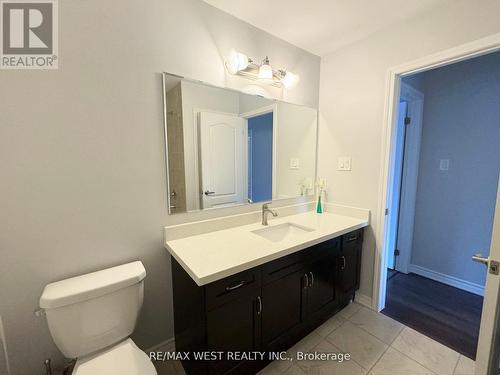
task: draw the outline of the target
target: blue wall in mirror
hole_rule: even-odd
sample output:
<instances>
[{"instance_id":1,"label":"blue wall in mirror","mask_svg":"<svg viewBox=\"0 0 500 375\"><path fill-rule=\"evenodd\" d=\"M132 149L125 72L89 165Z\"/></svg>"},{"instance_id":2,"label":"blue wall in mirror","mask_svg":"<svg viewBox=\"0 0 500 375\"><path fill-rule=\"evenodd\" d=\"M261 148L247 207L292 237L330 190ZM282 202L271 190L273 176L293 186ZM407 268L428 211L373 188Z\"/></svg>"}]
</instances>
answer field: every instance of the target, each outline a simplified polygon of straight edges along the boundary
<instances>
[{"instance_id":1,"label":"blue wall in mirror","mask_svg":"<svg viewBox=\"0 0 500 375\"><path fill-rule=\"evenodd\" d=\"M268 201L272 201L272 171L273 149L273 112L248 119L248 148L249 152L248 183L249 197L253 202Z\"/></svg>"}]
</instances>

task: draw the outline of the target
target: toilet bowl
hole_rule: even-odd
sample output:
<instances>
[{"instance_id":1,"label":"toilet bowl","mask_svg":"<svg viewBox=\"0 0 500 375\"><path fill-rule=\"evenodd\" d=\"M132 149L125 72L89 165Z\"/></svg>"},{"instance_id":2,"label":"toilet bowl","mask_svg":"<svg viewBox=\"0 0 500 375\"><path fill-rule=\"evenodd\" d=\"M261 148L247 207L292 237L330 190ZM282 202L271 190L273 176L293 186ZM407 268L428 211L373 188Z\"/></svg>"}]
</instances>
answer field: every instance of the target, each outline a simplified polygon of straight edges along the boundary
<instances>
[{"instance_id":1,"label":"toilet bowl","mask_svg":"<svg viewBox=\"0 0 500 375\"><path fill-rule=\"evenodd\" d=\"M135 375L139 374L150 375L155 375L156 371L148 356L136 346L134 342L129 338L108 349L86 357L78 359L73 370L72 375L96 375L100 374L107 375Z\"/></svg>"},{"instance_id":2,"label":"toilet bowl","mask_svg":"<svg viewBox=\"0 0 500 375\"><path fill-rule=\"evenodd\" d=\"M157 375L156 370L148 357L129 337L134 330L143 302L144 280L146 272L141 262L138 261L52 283L45 287L40 300L40 306L45 312L50 332L57 347L68 358L77 359L72 375Z\"/></svg>"}]
</instances>

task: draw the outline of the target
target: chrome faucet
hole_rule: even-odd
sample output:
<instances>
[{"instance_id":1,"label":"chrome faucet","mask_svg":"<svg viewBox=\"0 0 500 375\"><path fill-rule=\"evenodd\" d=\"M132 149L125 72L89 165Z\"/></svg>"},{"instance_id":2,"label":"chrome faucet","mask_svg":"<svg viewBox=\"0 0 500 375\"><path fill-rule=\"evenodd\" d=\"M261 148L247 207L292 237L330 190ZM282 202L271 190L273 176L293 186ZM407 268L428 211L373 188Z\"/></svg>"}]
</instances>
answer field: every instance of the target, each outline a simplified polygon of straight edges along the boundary
<instances>
[{"instance_id":1,"label":"chrome faucet","mask_svg":"<svg viewBox=\"0 0 500 375\"><path fill-rule=\"evenodd\" d=\"M272 202L269 202L262 205L262 225L266 226L268 225L268 221L267 214L270 213L274 216L272 217L277 217L278 215L278 213L277 212L270 209L269 206Z\"/></svg>"}]
</instances>

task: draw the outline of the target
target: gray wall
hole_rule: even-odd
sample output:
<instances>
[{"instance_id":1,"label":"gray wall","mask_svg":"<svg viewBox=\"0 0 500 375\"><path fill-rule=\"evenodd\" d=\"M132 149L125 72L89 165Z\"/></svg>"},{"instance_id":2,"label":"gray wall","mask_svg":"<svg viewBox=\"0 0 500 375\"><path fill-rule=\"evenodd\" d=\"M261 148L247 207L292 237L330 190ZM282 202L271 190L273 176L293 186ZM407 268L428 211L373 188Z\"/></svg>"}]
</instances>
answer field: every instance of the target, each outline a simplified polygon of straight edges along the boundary
<instances>
[{"instance_id":1,"label":"gray wall","mask_svg":"<svg viewBox=\"0 0 500 375\"><path fill-rule=\"evenodd\" d=\"M173 222L167 215L160 71L168 71L219 85L238 86L237 80L225 77L223 59L232 47L259 58L269 54L273 65L288 67L302 76L299 86L284 96L286 100L317 106L319 83L319 58L250 26L197 0L104 1L92 0L84 1L59 1L60 49L59 71L0 71L0 315L3 319L12 373L18 375L40 373L43 358L52 357L60 363L61 358L49 335L45 320L33 317L44 284L71 276L138 259L142 260L147 270L144 308L134 339L145 349L173 336L170 261L162 244L163 226Z\"/></svg>"},{"instance_id":2,"label":"gray wall","mask_svg":"<svg viewBox=\"0 0 500 375\"><path fill-rule=\"evenodd\" d=\"M411 263L435 271L484 286L486 273L484 266L471 262L470 257L479 250L485 255L489 254L500 164L500 51L493 54L419 74L423 78L424 108L422 141L420 159L413 242L412 259ZM450 159L449 171L440 171L439 166L440 159Z\"/></svg>"}]
</instances>

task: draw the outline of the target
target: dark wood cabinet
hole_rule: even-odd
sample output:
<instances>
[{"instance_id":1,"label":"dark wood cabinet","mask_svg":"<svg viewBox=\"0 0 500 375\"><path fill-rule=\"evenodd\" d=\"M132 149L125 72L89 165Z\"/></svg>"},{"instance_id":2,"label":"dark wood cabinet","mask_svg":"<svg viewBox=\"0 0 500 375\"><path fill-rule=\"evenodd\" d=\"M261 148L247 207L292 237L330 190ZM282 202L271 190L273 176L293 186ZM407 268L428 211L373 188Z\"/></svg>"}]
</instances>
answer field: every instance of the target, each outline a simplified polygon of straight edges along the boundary
<instances>
[{"instance_id":1,"label":"dark wood cabinet","mask_svg":"<svg viewBox=\"0 0 500 375\"><path fill-rule=\"evenodd\" d=\"M309 271L305 274L308 285L306 289L307 293L305 314L309 315L314 313L326 305L335 301L336 293L336 287L335 282L336 276L335 257L328 257L319 260L312 264Z\"/></svg>"},{"instance_id":2,"label":"dark wood cabinet","mask_svg":"<svg viewBox=\"0 0 500 375\"><path fill-rule=\"evenodd\" d=\"M262 320L262 340L264 348L272 348L279 345L276 340L280 341L281 337L302 322L302 302L304 290L303 270L298 271L293 271L262 287L262 301L263 305Z\"/></svg>"},{"instance_id":3,"label":"dark wood cabinet","mask_svg":"<svg viewBox=\"0 0 500 375\"><path fill-rule=\"evenodd\" d=\"M362 229L340 237L335 238L276 260L200 287L190 277L173 258L172 263L176 351L191 353L207 351L226 352L282 351L286 350L346 305L359 287L359 280L362 238ZM182 361L187 374L253 374L266 365L268 361L243 361L229 360L206 361Z\"/></svg>"},{"instance_id":4,"label":"dark wood cabinet","mask_svg":"<svg viewBox=\"0 0 500 375\"><path fill-rule=\"evenodd\" d=\"M206 323L207 335L207 350L211 351L224 352L230 351L251 352L260 350L261 318L258 290L249 290L239 297L213 309L207 311L207 319ZM228 370L238 365L238 361L226 360L228 361L209 361L209 372L215 374L224 373Z\"/></svg>"},{"instance_id":5,"label":"dark wood cabinet","mask_svg":"<svg viewBox=\"0 0 500 375\"><path fill-rule=\"evenodd\" d=\"M338 287L339 293L345 296L349 296L354 295L355 292L359 287L361 260L361 256L363 236L362 230L358 230L342 236L342 246L339 258L339 263L338 267L339 271L339 278Z\"/></svg>"}]
</instances>

